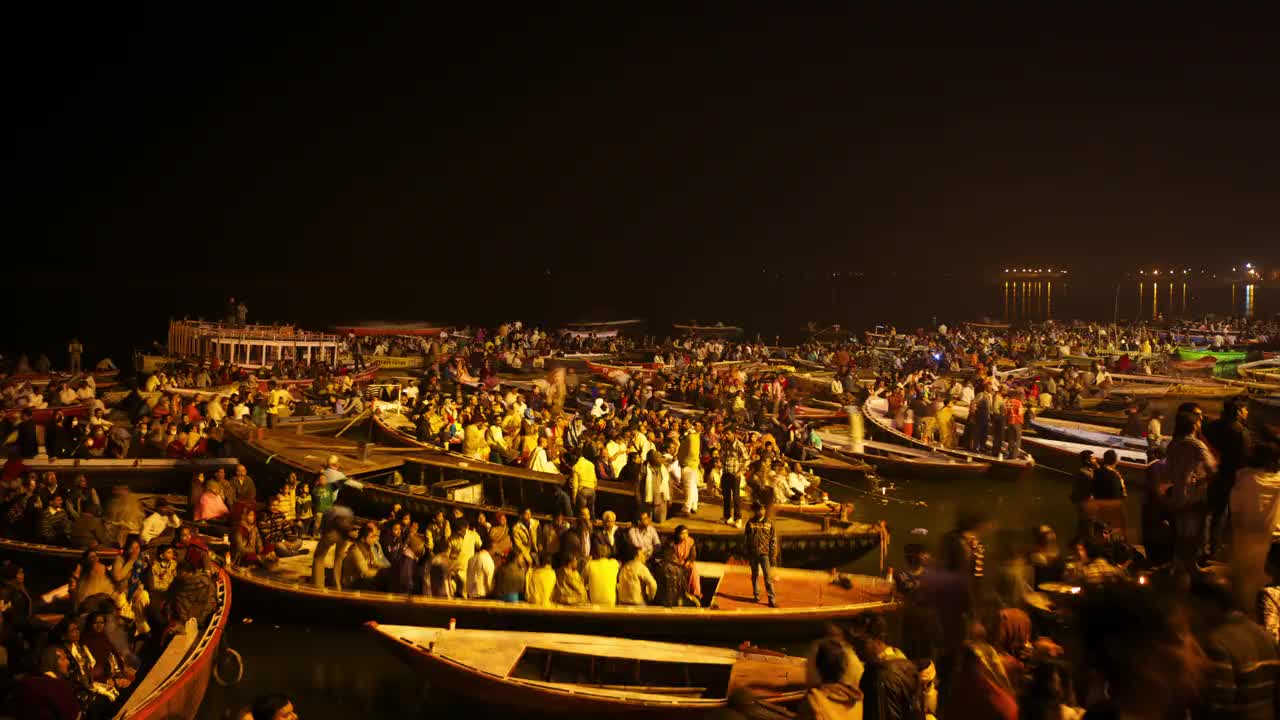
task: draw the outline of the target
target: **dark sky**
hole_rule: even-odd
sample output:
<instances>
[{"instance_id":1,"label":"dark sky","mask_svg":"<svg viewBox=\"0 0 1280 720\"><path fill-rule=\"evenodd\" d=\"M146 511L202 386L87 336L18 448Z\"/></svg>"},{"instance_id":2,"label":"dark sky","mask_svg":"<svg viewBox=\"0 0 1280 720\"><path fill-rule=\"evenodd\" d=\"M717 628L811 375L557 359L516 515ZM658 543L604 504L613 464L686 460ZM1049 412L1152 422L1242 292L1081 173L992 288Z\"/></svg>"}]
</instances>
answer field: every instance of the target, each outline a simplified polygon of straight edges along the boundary
<instances>
[{"instance_id":1,"label":"dark sky","mask_svg":"<svg viewBox=\"0 0 1280 720\"><path fill-rule=\"evenodd\" d=\"M340 306L333 293L370 294L396 276L421 288L386 300L415 316L455 320L469 311L510 315L531 297L555 296L557 304L628 305L616 296L651 297L672 286L713 285L704 296L749 292L763 264L792 274L920 268L966 273L1016 260L1063 262L1095 272L1162 259L1229 263L1276 253L1280 48L1265 17L1017 17L784 15L776 2L766 15L744 4L700 5L683 15L588 16L590 4L527 15L457 16L434 4L416 15L372 15L367 3L349 12L211 8L208 15L162 14L111 4L26 4L6 21L9 160L16 180L8 263L26 266L24 283L74 264L78 285L175 314L213 312L226 294L240 291L281 316Z\"/></svg>"}]
</instances>

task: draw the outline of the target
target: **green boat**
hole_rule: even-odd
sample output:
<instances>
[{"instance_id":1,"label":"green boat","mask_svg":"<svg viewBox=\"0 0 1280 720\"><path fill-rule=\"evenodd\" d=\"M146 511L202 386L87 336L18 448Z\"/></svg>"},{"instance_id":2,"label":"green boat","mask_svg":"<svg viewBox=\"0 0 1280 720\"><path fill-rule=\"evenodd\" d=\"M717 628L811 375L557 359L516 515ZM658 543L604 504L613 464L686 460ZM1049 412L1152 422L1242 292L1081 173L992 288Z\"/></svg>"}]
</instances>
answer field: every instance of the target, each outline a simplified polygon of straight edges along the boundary
<instances>
[{"instance_id":1,"label":"green boat","mask_svg":"<svg viewBox=\"0 0 1280 720\"><path fill-rule=\"evenodd\" d=\"M1229 362L1238 362L1244 360L1248 354L1244 351L1227 350L1225 351L1217 351L1205 349L1178 347L1177 354L1180 360L1187 361L1198 360L1207 357L1212 357L1220 363Z\"/></svg>"}]
</instances>

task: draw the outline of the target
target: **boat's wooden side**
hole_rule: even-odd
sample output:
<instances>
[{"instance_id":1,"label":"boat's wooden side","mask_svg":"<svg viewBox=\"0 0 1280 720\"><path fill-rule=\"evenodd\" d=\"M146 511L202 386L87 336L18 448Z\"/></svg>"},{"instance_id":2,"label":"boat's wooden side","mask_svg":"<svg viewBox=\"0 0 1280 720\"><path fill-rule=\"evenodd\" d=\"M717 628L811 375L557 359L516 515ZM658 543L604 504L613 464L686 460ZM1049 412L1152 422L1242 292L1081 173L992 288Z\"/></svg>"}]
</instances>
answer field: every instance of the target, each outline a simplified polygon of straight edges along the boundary
<instances>
[{"instance_id":1,"label":"boat's wooden side","mask_svg":"<svg viewBox=\"0 0 1280 720\"><path fill-rule=\"evenodd\" d=\"M1246 351L1216 350L1191 347L1179 347L1176 352L1179 359L1183 361L1193 361L1208 357L1214 358L1218 362L1238 362L1246 359L1247 355Z\"/></svg>"},{"instance_id":2,"label":"boat's wooden side","mask_svg":"<svg viewBox=\"0 0 1280 720\"><path fill-rule=\"evenodd\" d=\"M727 691L751 687L770 703L792 703L803 696L807 674L804 659L692 645L552 633L518 633L379 625L371 622L367 625L391 651L421 673L434 687L447 688L450 692L525 711L553 713L557 716L643 715L657 717L700 717L727 704ZM642 662L661 662L686 668L685 687L665 683L657 686L554 682L550 680L519 677L513 673L523 654L528 650L593 657L593 663L634 666L635 678L640 676ZM718 688L687 686L696 681L687 670L692 665L724 685Z\"/></svg>"},{"instance_id":3,"label":"boat's wooden side","mask_svg":"<svg viewBox=\"0 0 1280 720\"><path fill-rule=\"evenodd\" d=\"M1033 417L1029 424L1037 433L1048 437L1107 448L1118 449L1127 449L1144 452L1147 446L1147 439L1123 436L1114 428L1087 423L1050 418Z\"/></svg>"},{"instance_id":4,"label":"boat's wooden side","mask_svg":"<svg viewBox=\"0 0 1280 720\"><path fill-rule=\"evenodd\" d=\"M944 456L934 459L915 458L894 453L869 445L864 440L864 451L860 453L836 448L824 448L823 452L833 457L850 461L861 461L871 465L880 473L889 476L942 480L953 480L984 475L990 472L991 467L989 463L979 462L959 462L952 458Z\"/></svg>"},{"instance_id":5,"label":"boat's wooden side","mask_svg":"<svg viewBox=\"0 0 1280 720\"><path fill-rule=\"evenodd\" d=\"M195 717L203 700L213 669L221 649L222 640L230 615L232 592L228 572L216 566L214 582L215 609L207 626L199 631L193 622L189 622L187 631L198 634L175 665L159 665L141 679L138 687L114 718L118 720L172 720L178 718L189 720ZM168 670L161 676L151 677L157 670Z\"/></svg>"},{"instance_id":6,"label":"boat's wooden side","mask_svg":"<svg viewBox=\"0 0 1280 720\"><path fill-rule=\"evenodd\" d=\"M1118 413L1084 409L1077 410L1061 409L1054 409L1042 410L1038 412L1038 417L1050 418L1081 422L1118 429L1123 427L1127 421L1126 417Z\"/></svg>"},{"instance_id":7,"label":"boat's wooden side","mask_svg":"<svg viewBox=\"0 0 1280 720\"><path fill-rule=\"evenodd\" d=\"M352 422L350 417L342 417L315 415L307 415L303 416L279 416L275 421L275 428L291 431L314 434L320 434L340 431Z\"/></svg>"},{"instance_id":8,"label":"boat's wooden side","mask_svg":"<svg viewBox=\"0 0 1280 720\"><path fill-rule=\"evenodd\" d=\"M28 469L39 472L74 473L109 473L117 475L128 475L144 473L200 472L213 470L220 467L227 468L233 467L240 462L235 458L200 458L186 459L150 458L122 458L52 459L42 455L24 462Z\"/></svg>"},{"instance_id":9,"label":"boat's wooden side","mask_svg":"<svg viewBox=\"0 0 1280 720\"><path fill-rule=\"evenodd\" d=\"M866 612L888 612L899 607L883 580L855 575L855 581L867 588L853 593L862 599L846 602L840 594L849 592L831 584L829 572L774 568L775 586L782 598L786 586L798 586L808 595L811 588L830 587L830 593L811 595L803 605L799 599L776 608L735 595L724 600L726 607L687 607L567 605L537 606L527 603L480 599L441 598L370 591L320 589L308 583L277 579L238 568L230 572L237 596L260 613L285 612L291 619L326 624L360 624L373 617L385 623L444 626L454 619L460 627L506 630L542 631L569 628L584 634L623 635L630 637L711 639L735 642L768 638L814 637L822 632L826 624ZM742 566L727 566L698 562L699 573L712 585L719 573L739 573L736 584L749 586L749 570Z\"/></svg>"},{"instance_id":10,"label":"boat's wooden side","mask_svg":"<svg viewBox=\"0 0 1280 720\"><path fill-rule=\"evenodd\" d=\"M223 569L216 568L214 582L214 611L207 626L201 630L189 622L186 635L175 638L151 671L140 679L136 688L114 717L118 720L173 720L179 718L190 720L195 717L203 699L230 614L232 594L229 576ZM0 538L0 555L13 559L29 573L33 571L51 576L68 572L84 551L78 549L36 544ZM120 552L116 549L99 549L99 558L109 559Z\"/></svg>"},{"instance_id":11,"label":"boat's wooden side","mask_svg":"<svg viewBox=\"0 0 1280 720\"><path fill-rule=\"evenodd\" d=\"M1119 457L1118 467L1129 484L1144 482L1150 463L1147 459L1145 452L1124 448L1111 448L1061 440L1028 436L1023 436L1022 441L1023 447L1034 456L1039 464L1073 475L1080 467L1079 455L1082 451L1089 450L1100 460L1107 450L1116 450Z\"/></svg>"},{"instance_id":12,"label":"boat's wooden side","mask_svg":"<svg viewBox=\"0 0 1280 720\"><path fill-rule=\"evenodd\" d=\"M38 424L48 424L57 412L62 412L65 417L85 417L89 415L90 406L85 404L77 404L73 405L61 405L32 409L32 420ZM11 418L17 420L21 418L22 409L16 408L4 412Z\"/></svg>"},{"instance_id":13,"label":"boat's wooden side","mask_svg":"<svg viewBox=\"0 0 1280 720\"><path fill-rule=\"evenodd\" d=\"M29 573L43 577L65 577L84 552L82 549L35 543L0 537L0 557L11 559ZM118 549L104 548L98 551L100 557L111 558L120 553Z\"/></svg>"}]
</instances>

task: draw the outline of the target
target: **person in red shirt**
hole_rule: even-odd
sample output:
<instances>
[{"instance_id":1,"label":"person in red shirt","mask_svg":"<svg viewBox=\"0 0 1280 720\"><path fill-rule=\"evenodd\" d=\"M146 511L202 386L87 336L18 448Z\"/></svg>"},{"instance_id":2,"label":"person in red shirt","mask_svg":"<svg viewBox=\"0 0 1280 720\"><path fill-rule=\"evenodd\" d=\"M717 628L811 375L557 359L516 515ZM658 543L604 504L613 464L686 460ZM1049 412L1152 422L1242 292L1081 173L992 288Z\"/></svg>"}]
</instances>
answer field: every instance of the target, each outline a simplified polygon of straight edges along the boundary
<instances>
[{"instance_id":1,"label":"person in red shirt","mask_svg":"<svg viewBox=\"0 0 1280 720\"><path fill-rule=\"evenodd\" d=\"M1023 404L1021 391L1015 391L1005 401L1005 417L1010 457L1017 459L1020 455L1021 449L1020 445L1025 417L1025 409Z\"/></svg>"}]
</instances>

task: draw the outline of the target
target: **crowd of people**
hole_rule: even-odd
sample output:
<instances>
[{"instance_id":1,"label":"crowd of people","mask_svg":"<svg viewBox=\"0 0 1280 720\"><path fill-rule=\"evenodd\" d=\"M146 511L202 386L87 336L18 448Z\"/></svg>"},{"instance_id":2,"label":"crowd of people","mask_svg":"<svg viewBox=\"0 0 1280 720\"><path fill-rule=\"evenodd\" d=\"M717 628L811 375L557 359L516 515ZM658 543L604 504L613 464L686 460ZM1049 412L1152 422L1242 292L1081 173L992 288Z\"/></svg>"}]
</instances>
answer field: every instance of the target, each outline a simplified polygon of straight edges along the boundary
<instances>
[{"instance_id":1,"label":"crowd of people","mask_svg":"<svg viewBox=\"0 0 1280 720\"><path fill-rule=\"evenodd\" d=\"M818 392L762 362L771 352L760 343L701 340L662 343L650 365L632 365L600 385L567 373L517 390L502 375L555 355L606 349L614 339L548 336L514 323L491 333L458 334L413 347L433 359L396 402L383 392L360 398L360 410L403 414L416 437L480 461L523 466L567 478L541 523L529 507L516 516L443 510L419 519L396 507L382 519L358 520L341 502L341 489L352 485L333 456L318 478L292 477L263 497L243 466L194 478L190 499L192 521L227 528L233 565L268 568L311 547L313 583L343 588L551 605L702 605L696 544L682 526L664 540L654 525L716 499L723 503L722 521L743 528L741 555L751 564L756 594L776 605L769 570L778 555L769 505L816 497L820 483L797 466L821 442L799 412L810 393L849 405L883 396L894 424L915 437L982 452L1018 455L1021 426L1033 409L1070 406L1105 389L1105 368L1013 379L997 370L1029 359L1099 353L1143 359L1174 341L1136 328L1038 327L1030 330L960 329L800 348L798 357L834 368L832 383ZM1070 493L1079 517L1064 550L1051 526L1031 528L1021 549L988 552L994 523L984 512L966 511L933 548L918 540L905 546L907 563L892 578L905 606L898 633L874 614L834 626L811 650L812 683L799 717L1112 718L1223 717L1273 718L1280 707L1280 547L1271 543L1280 524L1280 452L1265 427L1248 422L1247 404L1231 399L1210 423L1193 402L1181 406L1167 426L1158 412L1132 422L1135 431L1154 437L1149 474L1141 488L1128 488L1112 457L1084 457ZM121 487L103 505L82 476L67 482L21 470L23 429L14 426L19 440L0 487L0 533L86 550L67 584L68 621L50 630L33 621L20 567L0 567L7 677L15 692L70 696L81 710L100 715L118 703L147 662L149 648L180 620L207 614L211 587L200 542L165 503L146 508ZM244 384L242 396L180 399L176 408L131 419L149 446L155 422L169 435L199 435L206 454L218 455L215 428L227 419L270 425L267 409L299 402ZM595 490L602 479L635 487L637 511L628 529L611 512L596 515ZM1142 518L1136 533L1098 508L1142 492ZM248 716L271 717L292 703L276 695ZM219 378L196 366L190 382L212 387ZM963 405L969 432L958 432L953 414ZM1244 332L1268 338L1269 326L1255 323ZM272 375L291 378L299 369L280 367ZM368 354L408 351L387 345Z\"/></svg>"}]
</instances>

